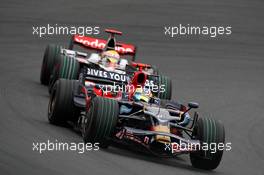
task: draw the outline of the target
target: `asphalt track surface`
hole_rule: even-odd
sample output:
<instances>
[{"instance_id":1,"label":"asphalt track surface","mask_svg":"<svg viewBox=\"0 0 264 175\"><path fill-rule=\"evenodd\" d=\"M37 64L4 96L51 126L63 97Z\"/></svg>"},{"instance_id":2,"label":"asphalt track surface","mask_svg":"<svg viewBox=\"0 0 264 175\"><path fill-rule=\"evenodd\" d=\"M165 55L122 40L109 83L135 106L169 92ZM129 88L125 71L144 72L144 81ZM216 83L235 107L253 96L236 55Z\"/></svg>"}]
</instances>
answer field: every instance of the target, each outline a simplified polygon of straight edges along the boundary
<instances>
[{"instance_id":1,"label":"asphalt track surface","mask_svg":"<svg viewBox=\"0 0 264 175\"><path fill-rule=\"evenodd\" d=\"M228 0L214 1L210 0L200 1L193 0L181 1L151 1L143 0L135 2L117 0L113 1L60 0L56 1L50 0L41 1L31 0L24 1L12 0L0 0L0 7L0 108L0 174L121 174L179 174L245 174L264 175L264 157L263 142L264 124L263 120L264 96L264 68L263 51L264 35L263 10L264 2L257 0ZM121 40L137 44L139 48L138 56L140 61L157 65L163 73L172 77L174 90L172 95L181 102L196 101L200 103L200 115L209 115L224 122L226 130L226 142L232 142L232 150L224 153L220 166L212 172L198 170L191 167L188 155L182 155L175 159L162 159L114 147L96 152L87 152L83 154L68 151L39 153L32 150L32 143L56 139L63 142L82 142L81 137L70 129L49 125L47 118L48 92L46 87L40 85L39 78L40 67L45 46L50 43L60 44L65 46L69 39L66 35L50 36L41 38L32 35L32 26L46 25L50 24L98 26L102 29L106 27L116 27L125 33ZM174 26L180 23L196 25L232 25L232 34L228 36L215 38L194 36L170 38L164 35L164 26L169 25Z\"/></svg>"}]
</instances>

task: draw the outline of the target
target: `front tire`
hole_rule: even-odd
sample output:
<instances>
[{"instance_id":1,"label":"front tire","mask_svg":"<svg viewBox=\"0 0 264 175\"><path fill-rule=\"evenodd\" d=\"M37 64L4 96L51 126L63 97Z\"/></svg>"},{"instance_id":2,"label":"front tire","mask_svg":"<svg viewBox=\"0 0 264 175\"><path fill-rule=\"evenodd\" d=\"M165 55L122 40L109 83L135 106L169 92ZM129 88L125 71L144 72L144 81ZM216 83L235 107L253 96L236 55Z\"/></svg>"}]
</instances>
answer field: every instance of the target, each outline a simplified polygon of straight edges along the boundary
<instances>
[{"instance_id":1,"label":"front tire","mask_svg":"<svg viewBox=\"0 0 264 175\"><path fill-rule=\"evenodd\" d=\"M58 58L59 62L58 65L59 66L54 68L53 73L51 77L51 79L49 83L49 92L51 92L52 87L53 89L54 84L58 79L63 78L61 79L77 80L78 78L80 65L78 61L75 58L67 56L61 55L58 56L61 58Z\"/></svg>"},{"instance_id":2,"label":"front tire","mask_svg":"<svg viewBox=\"0 0 264 175\"><path fill-rule=\"evenodd\" d=\"M50 123L57 125L64 125L67 121L72 120L74 119L77 114L77 110L76 110L74 105L73 98L74 86L76 86L78 82L76 81L71 80L59 79L55 84L50 95L50 99L48 107L48 118Z\"/></svg>"},{"instance_id":3,"label":"front tire","mask_svg":"<svg viewBox=\"0 0 264 175\"><path fill-rule=\"evenodd\" d=\"M116 125L119 113L119 106L117 101L112 99L105 98L99 97L94 97L91 103L91 105L89 110L86 115L85 119L83 123L82 132L83 138L85 143L89 142L92 143L99 143L101 148L106 148L109 144L109 138L113 135Z\"/></svg>"},{"instance_id":4,"label":"front tire","mask_svg":"<svg viewBox=\"0 0 264 175\"><path fill-rule=\"evenodd\" d=\"M197 139L204 143L208 144L210 147L210 144L216 144L216 148L219 143L224 144L225 140L225 132L223 124L218 121L215 120L210 118L199 118L193 132L193 135L194 139ZM223 150L216 149L218 150L215 150L217 151L208 149L209 150L200 150L197 152L190 153L190 157L192 165L197 168L201 169L210 170L217 168L220 163L223 154ZM211 152L216 152L214 153Z\"/></svg>"}]
</instances>

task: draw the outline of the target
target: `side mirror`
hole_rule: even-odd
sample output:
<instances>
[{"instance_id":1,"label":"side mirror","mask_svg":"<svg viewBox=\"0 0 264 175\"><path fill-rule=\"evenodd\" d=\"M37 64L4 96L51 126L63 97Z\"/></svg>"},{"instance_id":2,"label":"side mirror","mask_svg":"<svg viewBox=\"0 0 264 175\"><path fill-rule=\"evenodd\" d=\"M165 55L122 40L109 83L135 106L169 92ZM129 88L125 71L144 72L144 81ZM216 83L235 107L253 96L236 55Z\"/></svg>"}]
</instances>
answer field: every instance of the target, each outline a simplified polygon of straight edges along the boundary
<instances>
[{"instance_id":1,"label":"side mirror","mask_svg":"<svg viewBox=\"0 0 264 175\"><path fill-rule=\"evenodd\" d=\"M188 105L189 108L199 108L199 104L195 102L189 102Z\"/></svg>"}]
</instances>

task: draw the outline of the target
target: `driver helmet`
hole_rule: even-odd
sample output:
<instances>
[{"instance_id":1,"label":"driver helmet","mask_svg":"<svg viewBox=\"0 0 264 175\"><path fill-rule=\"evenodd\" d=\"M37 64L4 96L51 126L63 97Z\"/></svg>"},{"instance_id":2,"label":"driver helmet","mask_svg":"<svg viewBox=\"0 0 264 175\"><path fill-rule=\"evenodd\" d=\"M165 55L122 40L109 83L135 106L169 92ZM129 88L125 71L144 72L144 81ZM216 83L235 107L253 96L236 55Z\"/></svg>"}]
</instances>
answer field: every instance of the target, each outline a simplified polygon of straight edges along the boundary
<instances>
[{"instance_id":1,"label":"driver helmet","mask_svg":"<svg viewBox=\"0 0 264 175\"><path fill-rule=\"evenodd\" d=\"M120 56L117 51L113 50L107 50L109 51L105 51L101 54L102 60L102 64L107 67L116 67L116 65L117 65L120 58Z\"/></svg>"},{"instance_id":2,"label":"driver helmet","mask_svg":"<svg viewBox=\"0 0 264 175\"><path fill-rule=\"evenodd\" d=\"M150 89L140 88L142 87L138 88L137 88L134 93L133 96L133 100L136 101L142 101L148 103L150 100L152 96L152 93L148 90Z\"/></svg>"}]
</instances>

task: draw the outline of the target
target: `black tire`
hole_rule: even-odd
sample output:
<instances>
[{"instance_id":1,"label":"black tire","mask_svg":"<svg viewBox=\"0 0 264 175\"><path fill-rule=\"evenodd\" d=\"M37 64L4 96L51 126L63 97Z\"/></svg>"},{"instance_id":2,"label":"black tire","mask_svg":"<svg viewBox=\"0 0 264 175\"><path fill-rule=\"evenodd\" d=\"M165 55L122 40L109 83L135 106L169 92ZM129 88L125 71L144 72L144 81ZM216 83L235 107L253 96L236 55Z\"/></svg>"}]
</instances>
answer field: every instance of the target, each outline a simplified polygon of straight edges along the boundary
<instances>
[{"instance_id":1,"label":"black tire","mask_svg":"<svg viewBox=\"0 0 264 175\"><path fill-rule=\"evenodd\" d=\"M78 85L78 81L62 79L59 79L55 84L52 90L50 97L48 108L48 118L50 123L57 125L64 125L67 121L75 119L77 114L77 110L74 105L73 98L74 86Z\"/></svg>"},{"instance_id":2,"label":"black tire","mask_svg":"<svg viewBox=\"0 0 264 175\"><path fill-rule=\"evenodd\" d=\"M210 118L199 118L193 132L193 138L201 141L201 143L205 143L209 145L213 143L214 144L218 145L219 143L224 144L225 140L225 132L223 124L218 121L215 120ZM215 150L217 151L208 149L209 150L202 150L202 149L197 152L190 153L190 157L192 165L197 168L201 169L210 170L217 168L220 163L223 154L223 150L216 149L218 150ZM211 153L214 152L216 153Z\"/></svg>"},{"instance_id":3,"label":"black tire","mask_svg":"<svg viewBox=\"0 0 264 175\"><path fill-rule=\"evenodd\" d=\"M82 132L83 138L85 143L89 142L92 143L99 143L101 148L106 148L109 144L109 138L113 135L116 125L119 113L119 107L118 102L112 99L105 98L99 97L94 97L91 103L91 105L89 111L88 111L82 127Z\"/></svg>"},{"instance_id":4,"label":"black tire","mask_svg":"<svg viewBox=\"0 0 264 175\"><path fill-rule=\"evenodd\" d=\"M172 82L170 78L166 76L162 75L160 75L159 78L159 85L161 88L159 89L163 92L160 92L158 97L161 99L165 99L170 100L172 95Z\"/></svg>"},{"instance_id":5,"label":"black tire","mask_svg":"<svg viewBox=\"0 0 264 175\"><path fill-rule=\"evenodd\" d=\"M74 35L72 35L70 40L68 49L71 50L73 50L74 44Z\"/></svg>"},{"instance_id":6,"label":"black tire","mask_svg":"<svg viewBox=\"0 0 264 175\"><path fill-rule=\"evenodd\" d=\"M153 70L153 74L156 75L160 75L160 72L158 68L156 67L158 66L153 65L151 66Z\"/></svg>"},{"instance_id":7,"label":"black tire","mask_svg":"<svg viewBox=\"0 0 264 175\"><path fill-rule=\"evenodd\" d=\"M56 60L60 54L61 46L53 45L48 45L45 50L45 51L42 64L40 76L40 80L41 84L46 85L48 85L50 80L50 77L54 68L56 62L57 62Z\"/></svg>"},{"instance_id":8,"label":"black tire","mask_svg":"<svg viewBox=\"0 0 264 175\"><path fill-rule=\"evenodd\" d=\"M57 67L54 68L49 85L49 92L51 92L52 87L53 89L54 84L57 80L61 78L64 79L74 80L78 79L79 73L80 64L79 63L75 58L67 56L61 55L58 56L61 58L58 58L59 62Z\"/></svg>"},{"instance_id":9,"label":"black tire","mask_svg":"<svg viewBox=\"0 0 264 175\"><path fill-rule=\"evenodd\" d=\"M80 67L79 63L75 58L67 56L61 56L64 58L60 59L60 63L58 73L58 77L56 78L60 79L58 78L71 79L78 79L79 67Z\"/></svg>"}]
</instances>

